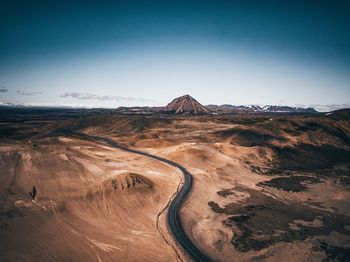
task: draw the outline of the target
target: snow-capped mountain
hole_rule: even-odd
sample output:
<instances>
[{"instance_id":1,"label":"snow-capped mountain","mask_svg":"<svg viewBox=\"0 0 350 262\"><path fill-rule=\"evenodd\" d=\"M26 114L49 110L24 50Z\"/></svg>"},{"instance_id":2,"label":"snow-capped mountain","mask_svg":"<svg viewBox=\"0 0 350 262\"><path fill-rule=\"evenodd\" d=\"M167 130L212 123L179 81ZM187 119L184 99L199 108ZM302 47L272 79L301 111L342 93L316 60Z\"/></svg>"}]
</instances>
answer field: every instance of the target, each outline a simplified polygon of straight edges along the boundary
<instances>
[{"instance_id":1,"label":"snow-capped mountain","mask_svg":"<svg viewBox=\"0 0 350 262\"><path fill-rule=\"evenodd\" d=\"M255 105L241 106L237 106L225 104L220 106L216 105L207 105L206 107L212 111L218 113L316 113L318 112L314 109L309 107L307 108L298 107L284 106L264 105L266 106Z\"/></svg>"}]
</instances>

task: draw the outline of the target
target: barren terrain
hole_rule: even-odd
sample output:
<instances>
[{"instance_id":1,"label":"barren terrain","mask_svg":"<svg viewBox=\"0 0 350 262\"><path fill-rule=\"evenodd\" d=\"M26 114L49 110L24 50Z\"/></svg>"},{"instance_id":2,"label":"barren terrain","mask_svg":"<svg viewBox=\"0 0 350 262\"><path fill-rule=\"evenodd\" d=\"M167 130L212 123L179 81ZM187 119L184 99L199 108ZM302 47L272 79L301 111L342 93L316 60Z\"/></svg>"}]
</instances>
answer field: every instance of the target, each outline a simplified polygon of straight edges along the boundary
<instances>
[{"instance_id":1,"label":"barren terrain","mask_svg":"<svg viewBox=\"0 0 350 262\"><path fill-rule=\"evenodd\" d=\"M348 112L337 112L330 115L218 115L214 116L116 115L110 112L74 113L56 112L47 113L40 111L30 112L2 112L0 132L0 261L82 261L189 261L188 257L173 237L167 223L168 206L182 185L183 175L178 169L153 159L114 148L102 141L83 138L97 136L111 139L129 148L133 148L175 161L187 169L193 175L193 185L180 210L180 218L186 234L199 249L214 261L348 261L350 257L350 120ZM37 199L32 201L29 193L35 185L38 191ZM84 134L80 137L72 134Z\"/></svg>"}]
</instances>

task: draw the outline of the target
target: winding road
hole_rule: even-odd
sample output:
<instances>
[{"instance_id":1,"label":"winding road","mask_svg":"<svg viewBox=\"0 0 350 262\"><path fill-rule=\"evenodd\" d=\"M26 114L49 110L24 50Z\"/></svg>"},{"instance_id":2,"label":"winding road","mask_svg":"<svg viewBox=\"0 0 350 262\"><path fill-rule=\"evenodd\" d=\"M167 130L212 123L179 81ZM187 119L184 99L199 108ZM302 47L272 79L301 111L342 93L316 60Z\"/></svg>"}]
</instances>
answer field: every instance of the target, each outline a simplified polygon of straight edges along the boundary
<instances>
[{"instance_id":1,"label":"winding road","mask_svg":"<svg viewBox=\"0 0 350 262\"><path fill-rule=\"evenodd\" d=\"M208 262L212 260L200 251L191 240L187 237L185 233L179 217L179 210L182 203L187 194L190 190L192 183L192 176L189 171L179 164L175 162L152 154L137 150L129 148L119 144L112 140L104 137L92 136L91 137L98 140L102 140L110 146L130 152L148 157L170 165L179 169L183 173L184 177L184 183L182 187L171 203L169 207L168 218L168 222L171 230L175 238L193 260L198 261Z\"/></svg>"}]
</instances>

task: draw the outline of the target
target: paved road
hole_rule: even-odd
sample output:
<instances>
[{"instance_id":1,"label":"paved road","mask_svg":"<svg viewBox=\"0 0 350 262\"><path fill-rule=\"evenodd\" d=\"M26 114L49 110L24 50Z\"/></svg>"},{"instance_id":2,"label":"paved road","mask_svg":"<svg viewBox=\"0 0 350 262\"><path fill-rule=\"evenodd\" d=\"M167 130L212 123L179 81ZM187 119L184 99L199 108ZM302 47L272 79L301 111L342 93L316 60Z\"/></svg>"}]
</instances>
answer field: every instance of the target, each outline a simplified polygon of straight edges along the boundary
<instances>
[{"instance_id":1,"label":"paved road","mask_svg":"<svg viewBox=\"0 0 350 262\"><path fill-rule=\"evenodd\" d=\"M123 150L141 155L163 162L179 169L184 175L185 180L183 186L175 197L171 203L169 207L168 218L169 225L172 232L176 239L193 260L202 262L208 262L212 260L200 251L191 240L187 237L185 233L179 217L179 211L182 203L187 194L190 190L192 182L192 175L184 167L173 161L148 153L126 147L121 145L110 139L102 137L93 136L87 136L94 139L101 140L113 147L118 148Z\"/></svg>"}]
</instances>

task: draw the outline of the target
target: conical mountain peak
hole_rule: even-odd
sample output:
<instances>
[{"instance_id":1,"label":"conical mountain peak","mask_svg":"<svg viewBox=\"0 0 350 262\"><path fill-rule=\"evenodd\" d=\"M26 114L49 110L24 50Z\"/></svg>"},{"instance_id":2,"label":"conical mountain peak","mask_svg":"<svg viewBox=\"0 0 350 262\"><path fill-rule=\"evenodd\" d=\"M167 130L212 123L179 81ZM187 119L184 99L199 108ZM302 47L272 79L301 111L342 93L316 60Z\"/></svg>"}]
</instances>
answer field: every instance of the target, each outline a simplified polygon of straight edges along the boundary
<instances>
[{"instance_id":1,"label":"conical mountain peak","mask_svg":"<svg viewBox=\"0 0 350 262\"><path fill-rule=\"evenodd\" d=\"M180 97L176 98L171 102L164 108L164 111L171 113L178 114L210 114L211 112L205 107L192 97L187 94Z\"/></svg>"}]
</instances>

